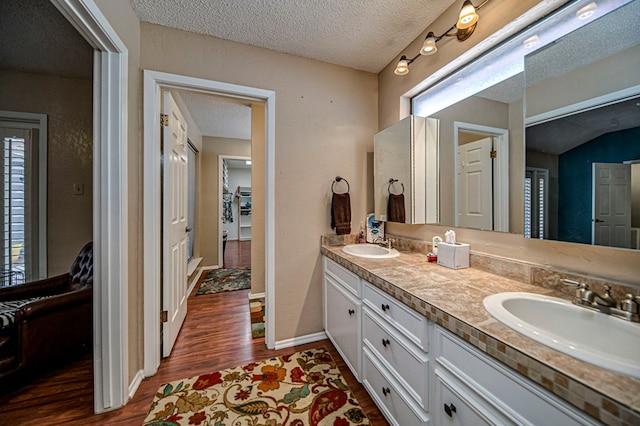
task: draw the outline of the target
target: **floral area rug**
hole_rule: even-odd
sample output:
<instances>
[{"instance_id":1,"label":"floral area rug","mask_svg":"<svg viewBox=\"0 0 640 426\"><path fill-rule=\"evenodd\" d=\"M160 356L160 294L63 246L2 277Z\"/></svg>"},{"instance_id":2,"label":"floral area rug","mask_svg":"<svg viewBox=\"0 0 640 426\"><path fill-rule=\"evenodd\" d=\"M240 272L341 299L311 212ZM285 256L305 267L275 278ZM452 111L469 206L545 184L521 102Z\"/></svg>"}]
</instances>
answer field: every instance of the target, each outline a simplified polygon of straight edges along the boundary
<instances>
[{"instance_id":1,"label":"floral area rug","mask_svg":"<svg viewBox=\"0 0 640 426\"><path fill-rule=\"evenodd\" d=\"M370 424L359 404L348 387L337 366L327 350L323 347L220 371L165 384L160 387L153 401L144 426L198 425L205 426L231 426L240 425L263 426L291 426L322 425L341 426Z\"/></svg>"},{"instance_id":2,"label":"floral area rug","mask_svg":"<svg viewBox=\"0 0 640 426\"><path fill-rule=\"evenodd\" d=\"M219 269L208 271L207 272L198 289L196 295L210 294L224 292L246 289L250 288L251 278L251 268L242 269L230 268L228 269Z\"/></svg>"}]
</instances>

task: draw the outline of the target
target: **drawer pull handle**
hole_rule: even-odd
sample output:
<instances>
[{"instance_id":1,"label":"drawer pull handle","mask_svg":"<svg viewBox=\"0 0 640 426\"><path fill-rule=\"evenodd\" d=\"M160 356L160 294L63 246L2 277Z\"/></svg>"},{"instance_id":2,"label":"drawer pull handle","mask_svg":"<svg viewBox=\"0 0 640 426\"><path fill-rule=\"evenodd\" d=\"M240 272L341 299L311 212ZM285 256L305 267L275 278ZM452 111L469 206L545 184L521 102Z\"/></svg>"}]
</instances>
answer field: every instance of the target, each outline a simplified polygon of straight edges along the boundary
<instances>
[{"instance_id":1,"label":"drawer pull handle","mask_svg":"<svg viewBox=\"0 0 640 426\"><path fill-rule=\"evenodd\" d=\"M456 407L452 404L447 405L445 402L444 406L444 410L449 417L452 417L453 413L457 412L456 411Z\"/></svg>"},{"instance_id":2,"label":"drawer pull handle","mask_svg":"<svg viewBox=\"0 0 640 426\"><path fill-rule=\"evenodd\" d=\"M390 394L390 389L387 387L383 387L382 390L384 396L388 396L386 395Z\"/></svg>"},{"instance_id":3,"label":"drawer pull handle","mask_svg":"<svg viewBox=\"0 0 640 426\"><path fill-rule=\"evenodd\" d=\"M386 347L391 344L389 339L384 339L383 337L382 342L383 346Z\"/></svg>"},{"instance_id":4,"label":"drawer pull handle","mask_svg":"<svg viewBox=\"0 0 640 426\"><path fill-rule=\"evenodd\" d=\"M350 310L349 308L348 313L350 316L354 314L355 312L355 310L351 309Z\"/></svg>"},{"instance_id":5,"label":"drawer pull handle","mask_svg":"<svg viewBox=\"0 0 640 426\"><path fill-rule=\"evenodd\" d=\"M382 310L385 311L389 310L390 308L388 304L382 304L381 307Z\"/></svg>"}]
</instances>

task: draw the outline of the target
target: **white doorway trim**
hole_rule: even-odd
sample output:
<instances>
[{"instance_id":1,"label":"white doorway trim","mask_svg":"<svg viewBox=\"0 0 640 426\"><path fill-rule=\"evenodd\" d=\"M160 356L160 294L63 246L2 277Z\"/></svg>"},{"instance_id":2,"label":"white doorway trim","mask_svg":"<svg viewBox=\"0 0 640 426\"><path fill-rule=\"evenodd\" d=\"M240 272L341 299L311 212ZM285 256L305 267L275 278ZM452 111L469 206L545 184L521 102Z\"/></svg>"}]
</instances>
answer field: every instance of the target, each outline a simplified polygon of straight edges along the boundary
<instances>
[{"instance_id":1,"label":"white doorway trim","mask_svg":"<svg viewBox=\"0 0 640 426\"><path fill-rule=\"evenodd\" d=\"M458 202L458 163L457 154L459 141L458 138L459 131L464 131L483 134L494 137L494 148L498 153L497 157L494 162L493 176L494 188L494 200L493 204L494 218L494 231L509 232L509 139L508 130L504 129L469 123L454 121L454 161L454 167L455 203L455 225L458 226L458 213L459 209Z\"/></svg>"},{"instance_id":2,"label":"white doorway trim","mask_svg":"<svg viewBox=\"0 0 640 426\"><path fill-rule=\"evenodd\" d=\"M127 216L128 211L127 140L128 110L127 105L128 83L128 50L115 31L93 0L50 0L94 49L93 90L93 153L94 159L93 186L94 294L93 298L94 340L94 411L98 413L122 407L127 400L128 374L128 302L126 284L128 280L128 237Z\"/></svg>"},{"instance_id":3,"label":"white doorway trim","mask_svg":"<svg viewBox=\"0 0 640 426\"><path fill-rule=\"evenodd\" d=\"M218 194L220 195L218 201L218 212L222 213L223 205L223 200L221 195L223 194L223 185L222 181L223 177L223 160L251 160L251 157L241 156L219 155L218 170ZM218 228L218 267L222 269L224 264L223 241L223 235L224 225L221 217L219 217ZM240 218L238 215L238 221Z\"/></svg>"},{"instance_id":4,"label":"white doorway trim","mask_svg":"<svg viewBox=\"0 0 640 426\"><path fill-rule=\"evenodd\" d=\"M275 172L275 92L267 90L203 79L149 70L143 70L143 119L144 141L143 170L144 240L143 244L144 284L144 372L146 377L155 374L160 364L160 310L161 254L162 238L160 233L161 227L161 197L160 160L161 156L159 116L161 89L171 89L192 90L207 94L264 102L266 107L266 138L265 179L266 183L265 206L265 268L266 308L265 341L268 348L273 349L275 345L275 310L274 306L275 288L274 258L275 254Z\"/></svg>"}]
</instances>

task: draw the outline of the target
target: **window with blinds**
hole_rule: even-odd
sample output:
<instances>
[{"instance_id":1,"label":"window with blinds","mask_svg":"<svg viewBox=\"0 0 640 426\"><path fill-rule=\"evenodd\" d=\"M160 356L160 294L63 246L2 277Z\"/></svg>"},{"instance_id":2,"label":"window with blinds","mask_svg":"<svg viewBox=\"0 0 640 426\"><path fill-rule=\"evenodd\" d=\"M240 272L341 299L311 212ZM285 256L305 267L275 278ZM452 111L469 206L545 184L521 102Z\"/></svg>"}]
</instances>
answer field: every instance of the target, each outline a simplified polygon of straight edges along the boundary
<instances>
[{"instance_id":1,"label":"window with blinds","mask_svg":"<svg viewBox=\"0 0 640 426\"><path fill-rule=\"evenodd\" d=\"M524 195L525 200L524 205L524 236L527 238L535 238L544 239L548 238L547 219L548 202L547 198L548 190L548 169L526 168Z\"/></svg>"},{"instance_id":2,"label":"window with blinds","mask_svg":"<svg viewBox=\"0 0 640 426\"><path fill-rule=\"evenodd\" d=\"M24 282L26 266L25 251L27 242L25 225L28 206L28 193L29 180L25 170L25 165L26 142L25 137L17 137L4 137L2 147L2 165L3 169L2 186L3 201L2 210L2 268L0 272L0 285L12 285ZM29 138L29 131L22 130L17 133L24 133Z\"/></svg>"}]
</instances>

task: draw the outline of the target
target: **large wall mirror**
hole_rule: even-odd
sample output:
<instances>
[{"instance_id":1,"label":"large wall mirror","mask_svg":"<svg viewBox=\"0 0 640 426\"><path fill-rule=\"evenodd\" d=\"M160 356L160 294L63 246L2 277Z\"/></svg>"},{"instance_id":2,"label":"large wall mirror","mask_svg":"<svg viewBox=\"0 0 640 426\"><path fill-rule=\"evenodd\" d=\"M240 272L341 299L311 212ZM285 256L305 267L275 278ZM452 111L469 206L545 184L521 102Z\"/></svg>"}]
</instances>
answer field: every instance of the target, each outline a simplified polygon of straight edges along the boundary
<instances>
[{"instance_id":1,"label":"large wall mirror","mask_svg":"<svg viewBox=\"0 0 640 426\"><path fill-rule=\"evenodd\" d=\"M640 227L640 166L634 163L640 156L640 71L640 34L637 30L637 18L640 14L640 2L620 0L572 1L543 22L533 25L412 100L412 114L437 118L440 124L439 164L440 206L439 224L521 234L528 237L636 248L634 229ZM604 203L592 199L594 167L592 163L629 163L623 167L630 169L629 224L624 229L616 224L613 231L597 226L604 217L592 217L595 203ZM611 185L600 193L613 196L618 186ZM624 203L617 198L608 205L619 210ZM584 151L606 151L591 158ZM599 168L598 173L605 175L613 170ZM586 123L597 124L596 128L587 127ZM626 242L612 244L616 238Z\"/></svg>"},{"instance_id":2,"label":"large wall mirror","mask_svg":"<svg viewBox=\"0 0 640 426\"><path fill-rule=\"evenodd\" d=\"M525 59L526 102L525 133L526 149L525 188L525 234L529 237L637 249L640 244L640 34L638 30L640 2L635 1L563 37L547 48L529 55Z\"/></svg>"}]
</instances>

